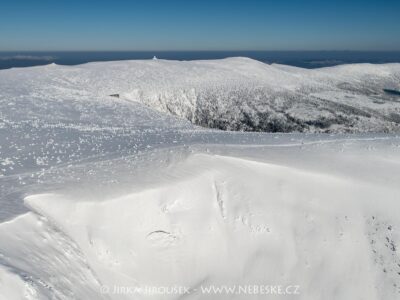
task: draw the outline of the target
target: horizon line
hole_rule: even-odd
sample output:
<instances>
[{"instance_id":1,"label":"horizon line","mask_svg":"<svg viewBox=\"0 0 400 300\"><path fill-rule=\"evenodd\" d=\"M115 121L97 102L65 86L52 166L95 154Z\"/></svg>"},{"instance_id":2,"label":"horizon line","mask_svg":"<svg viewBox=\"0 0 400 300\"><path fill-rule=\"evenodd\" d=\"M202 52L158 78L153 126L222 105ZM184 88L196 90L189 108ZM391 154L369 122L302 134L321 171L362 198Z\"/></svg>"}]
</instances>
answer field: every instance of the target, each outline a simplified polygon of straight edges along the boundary
<instances>
[{"instance_id":1,"label":"horizon line","mask_svg":"<svg viewBox=\"0 0 400 300\"><path fill-rule=\"evenodd\" d=\"M0 50L0 53L9 52L400 52L400 49L396 50L344 50L346 49L340 50L301 50L303 49L295 50L267 50L239 49L231 50L227 49L221 50L197 50L193 49L189 50L155 50L149 49L151 50Z\"/></svg>"}]
</instances>

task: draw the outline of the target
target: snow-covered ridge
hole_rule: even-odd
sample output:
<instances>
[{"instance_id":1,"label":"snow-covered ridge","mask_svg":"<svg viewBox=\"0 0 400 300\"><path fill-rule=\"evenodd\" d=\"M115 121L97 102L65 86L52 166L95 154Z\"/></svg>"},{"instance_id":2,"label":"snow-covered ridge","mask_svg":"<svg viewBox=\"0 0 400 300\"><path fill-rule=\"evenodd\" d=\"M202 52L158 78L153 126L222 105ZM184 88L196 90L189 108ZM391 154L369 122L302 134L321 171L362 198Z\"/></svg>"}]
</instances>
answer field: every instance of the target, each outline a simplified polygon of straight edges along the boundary
<instances>
[{"instance_id":1,"label":"snow-covered ridge","mask_svg":"<svg viewBox=\"0 0 400 300\"><path fill-rule=\"evenodd\" d=\"M154 109L186 119L197 125L213 128L233 130L280 132L300 131L305 132L398 132L400 120L400 97L384 90L400 91L400 64L385 64L379 65L365 64L345 65L311 70L274 64L270 65L246 58L229 58L229 59L205 61L178 61L158 60L103 62L90 63L78 66L63 66L51 65L39 67L0 71L0 88L13 94L9 87L14 84L19 90L27 88L31 95L51 98L68 95L84 95L88 97L101 97L117 94L123 99L142 103Z\"/></svg>"}]
</instances>

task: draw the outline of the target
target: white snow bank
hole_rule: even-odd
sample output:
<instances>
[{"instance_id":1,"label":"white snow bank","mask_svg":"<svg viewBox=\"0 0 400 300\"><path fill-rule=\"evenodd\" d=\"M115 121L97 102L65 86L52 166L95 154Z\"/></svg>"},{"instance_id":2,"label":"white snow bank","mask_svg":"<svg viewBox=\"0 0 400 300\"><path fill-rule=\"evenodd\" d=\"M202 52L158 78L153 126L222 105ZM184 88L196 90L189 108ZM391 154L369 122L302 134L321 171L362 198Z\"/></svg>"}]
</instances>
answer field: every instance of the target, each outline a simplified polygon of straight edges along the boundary
<instances>
[{"instance_id":1,"label":"white snow bank","mask_svg":"<svg viewBox=\"0 0 400 300\"><path fill-rule=\"evenodd\" d=\"M394 299L398 293L400 263L398 249L392 250L389 243L399 243L400 213L399 206L400 188L355 178L246 159L215 155L196 154L170 169L170 180L148 189L116 198L100 201L90 200L76 195L46 194L27 197L26 202L34 211L0 226L0 249L5 263L29 277L37 292L52 298L57 295L66 299L100 299L105 296L114 299L132 299L132 294L112 294L112 287L169 286L178 285L191 287L193 293L185 296L189 299L249 299L249 295L201 295L201 288L210 285L263 285L272 284L300 286L300 293L294 299ZM177 295L150 296L142 293L138 298L165 299L179 299ZM104 287L111 288L104 295Z\"/></svg>"}]
</instances>

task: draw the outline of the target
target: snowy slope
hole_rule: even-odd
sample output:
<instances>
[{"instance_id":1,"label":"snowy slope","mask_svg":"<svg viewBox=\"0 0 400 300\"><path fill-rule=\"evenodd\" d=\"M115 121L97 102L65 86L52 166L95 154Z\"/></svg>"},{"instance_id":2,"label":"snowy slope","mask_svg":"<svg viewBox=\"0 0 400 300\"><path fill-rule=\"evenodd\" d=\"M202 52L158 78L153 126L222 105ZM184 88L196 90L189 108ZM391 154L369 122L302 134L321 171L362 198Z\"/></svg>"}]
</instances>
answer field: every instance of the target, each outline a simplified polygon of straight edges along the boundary
<instances>
[{"instance_id":1,"label":"snowy slope","mask_svg":"<svg viewBox=\"0 0 400 300\"><path fill-rule=\"evenodd\" d=\"M400 294L400 202L400 137L383 131L399 131L394 119L399 110L397 96L383 93L383 89L399 90L399 65L353 65L311 70L278 65L266 65L243 57L218 61L175 62L162 60L95 63L71 67L53 65L0 71L0 299L255 299L287 299L289 295L259 295L220 293L206 293L203 289L210 286L277 285L300 288L293 299L397 299ZM375 131L379 133L341 134L279 134L219 131L196 126L191 123L226 129L322 131ZM143 286L188 286L190 294L147 294ZM114 287L130 289L114 293ZM119 98L108 96L119 93Z\"/></svg>"},{"instance_id":2,"label":"snowy slope","mask_svg":"<svg viewBox=\"0 0 400 300\"><path fill-rule=\"evenodd\" d=\"M399 187L400 138L387 139L359 138L351 140L309 143L305 139L302 144L249 147L207 146L208 151L203 152L200 146L192 146L193 153L183 159L160 168L154 166L130 177L131 185L125 181L114 184L114 194L104 197L104 189L89 190L76 187L52 193L29 196L25 201L32 211L0 225L0 242L2 278L0 290L11 289L7 281L13 281L12 291L17 292L23 285L28 299L180 299L180 295L148 295L144 292L124 293L113 292L114 287L183 286L192 289L186 299L264 299L266 295L206 295L201 289L211 285L267 285L300 286L300 294L293 299L396 299L399 294L400 273L398 246L400 240ZM158 154L156 160L163 160L167 154ZM116 160L113 168L125 168ZM283 299L288 296L274 296L273 299ZM117 173L114 178L118 181L122 173ZM150 177L152 181L143 181L143 177ZM26 299L18 296L6 299Z\"/></svg>"}]
</instances>

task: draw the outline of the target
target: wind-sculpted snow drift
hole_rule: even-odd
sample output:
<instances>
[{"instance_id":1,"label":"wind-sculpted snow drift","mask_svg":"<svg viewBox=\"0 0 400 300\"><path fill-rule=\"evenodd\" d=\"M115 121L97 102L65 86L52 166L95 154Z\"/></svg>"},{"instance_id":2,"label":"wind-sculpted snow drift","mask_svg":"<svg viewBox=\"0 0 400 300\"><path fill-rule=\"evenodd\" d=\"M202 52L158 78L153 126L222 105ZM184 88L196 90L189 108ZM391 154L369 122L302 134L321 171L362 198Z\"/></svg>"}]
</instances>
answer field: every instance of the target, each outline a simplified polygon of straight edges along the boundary
<instances>
[{"instance_id":1,"label":"wind-sculpted snow drift","mask_svg":"<svg viewBox=\"0 0 400 300\"><path fill-rule=\"evenodd\" d=\"M399 99L394 91L399 91L399 65L353 65L315 70L305 70L286 66L266 65L244 58L216 61L175 62L171 61L139 61L96 63L70 67L52 65L48 66L0 71L0 299L267 299L397 299L400 295L400 186L400 137L395 134L398 130ZM359 134L280 134L218 131L195 126L188 121L205 127L257 131L289 131L370 132ZM243 288L279 286L295 295L266 295ZM149 293L146 287L175 287L187 287L187 293ZM210 292L209 286L242 288L241 293L226 290Z\"/></svg>"}]
</instances>

